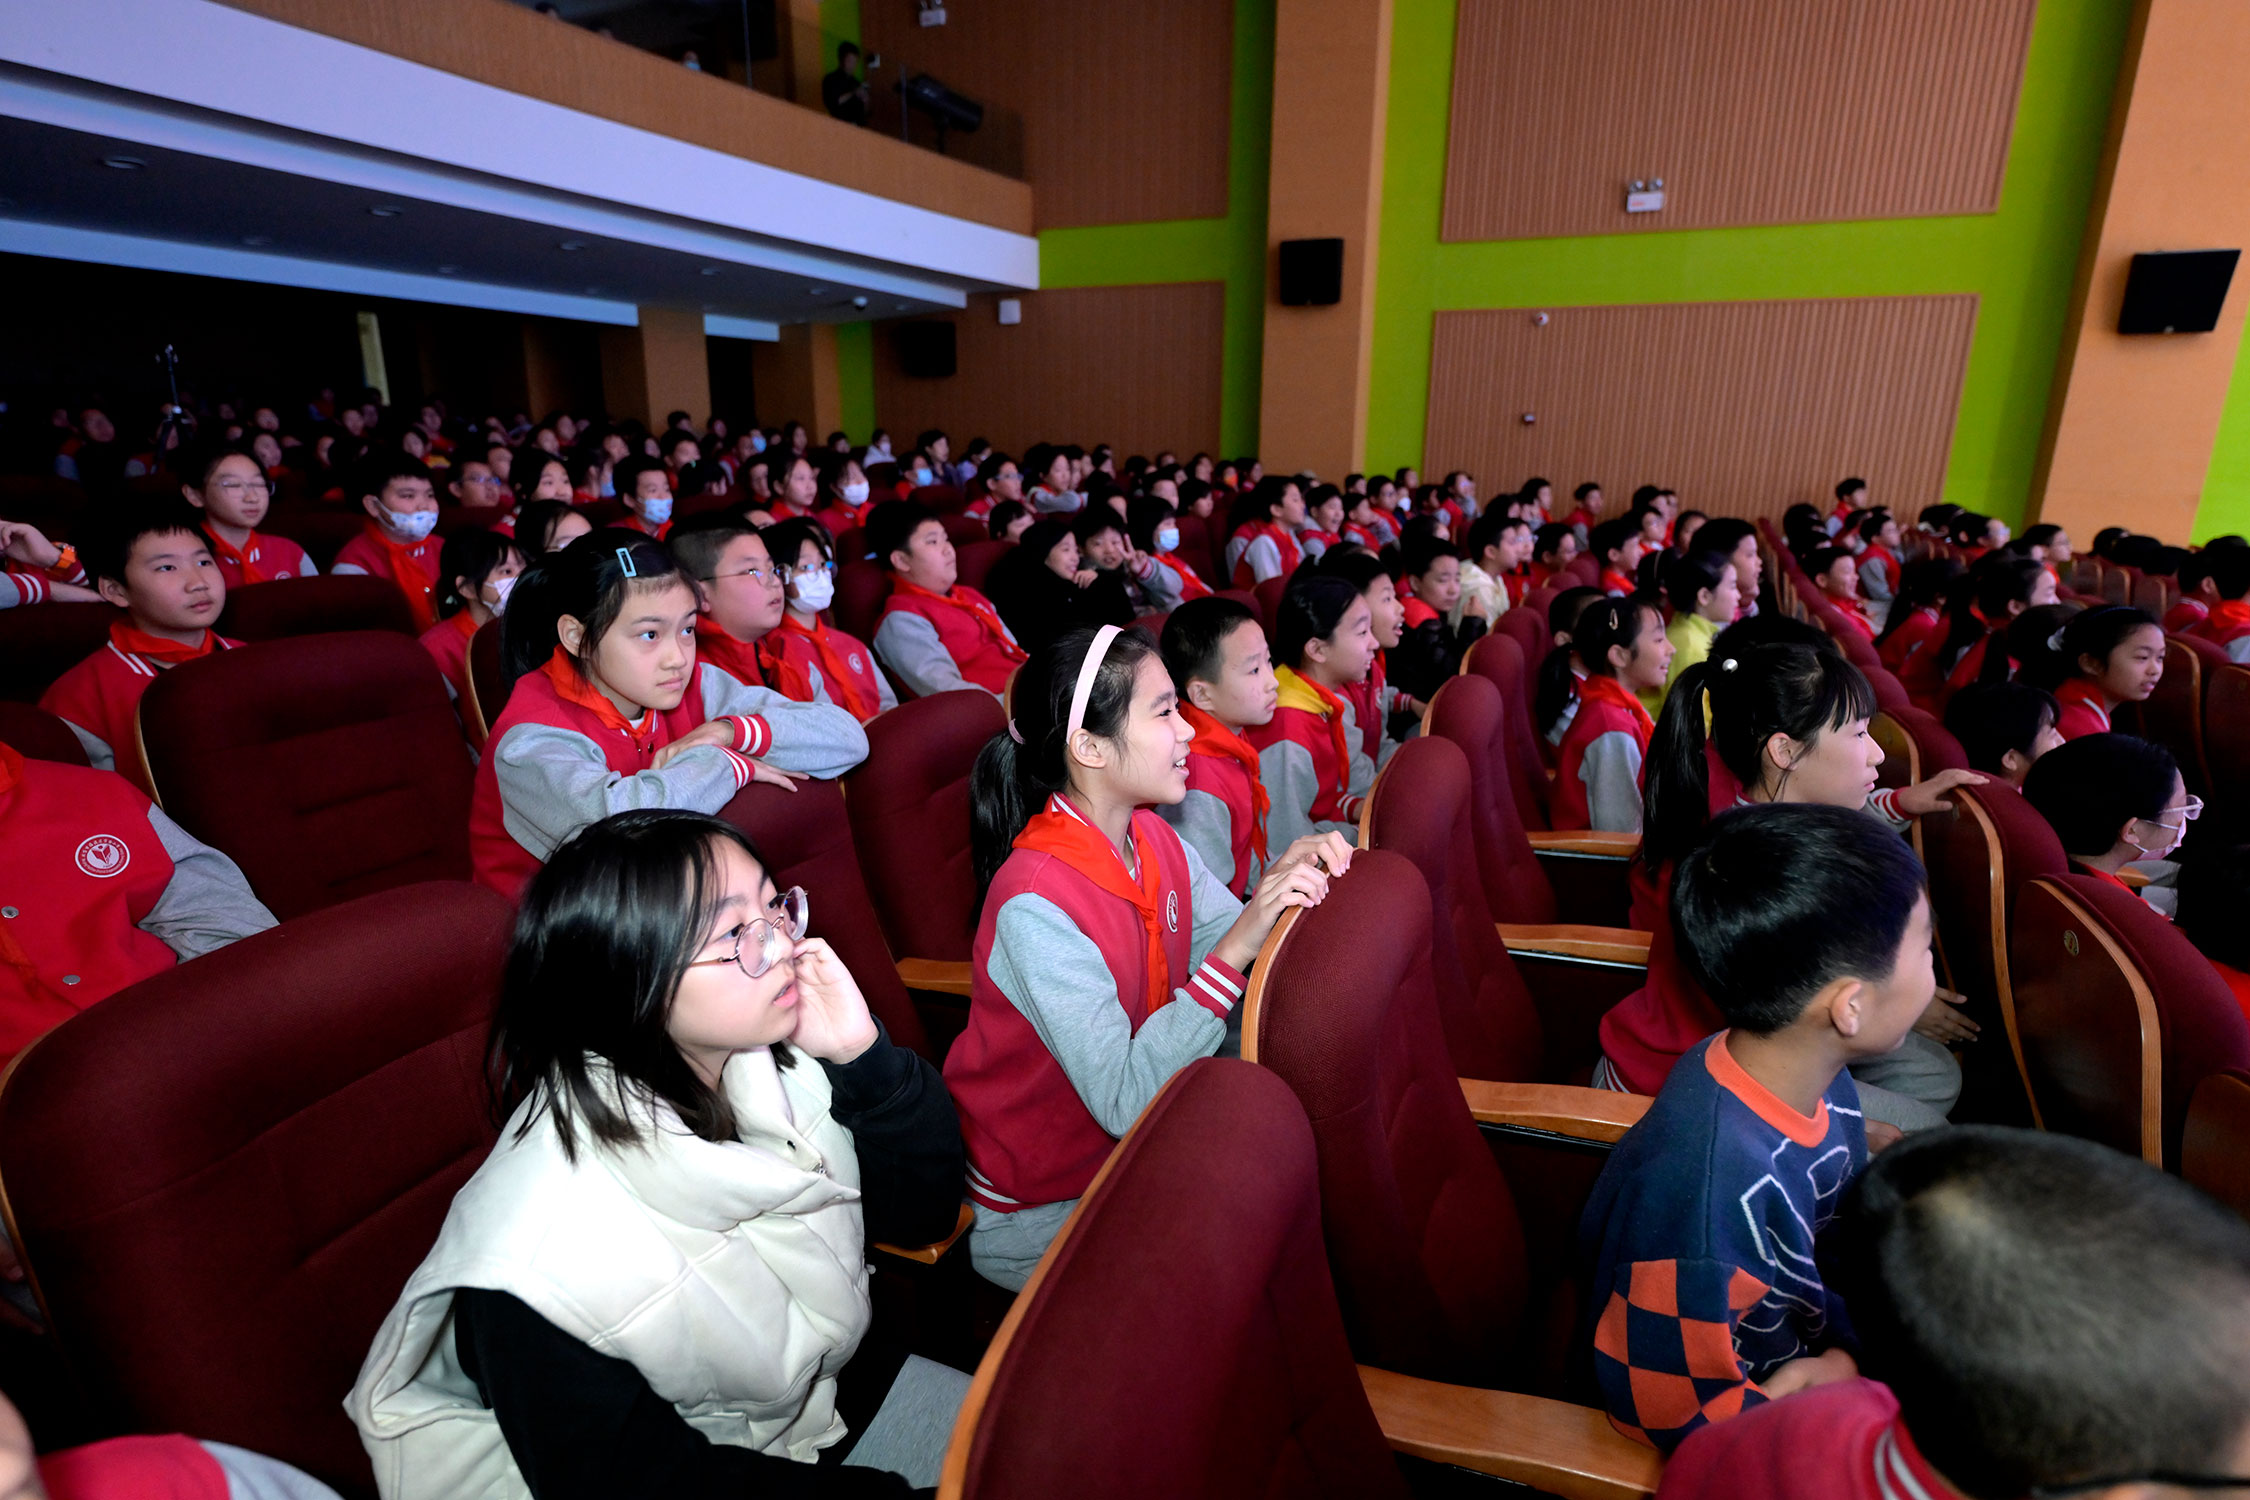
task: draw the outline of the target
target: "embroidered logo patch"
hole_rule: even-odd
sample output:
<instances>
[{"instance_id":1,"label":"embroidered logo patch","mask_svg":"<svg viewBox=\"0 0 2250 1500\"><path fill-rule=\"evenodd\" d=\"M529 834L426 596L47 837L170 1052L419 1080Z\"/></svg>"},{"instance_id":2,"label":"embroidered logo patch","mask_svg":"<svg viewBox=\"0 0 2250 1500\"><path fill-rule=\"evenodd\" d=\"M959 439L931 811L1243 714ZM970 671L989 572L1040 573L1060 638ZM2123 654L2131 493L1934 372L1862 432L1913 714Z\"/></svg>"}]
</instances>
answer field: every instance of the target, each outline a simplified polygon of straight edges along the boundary
<instances>
[{"instance_id":1,"label":"embroidered logo patch","mask_svg":"<svg viewBox=\"0 0 2250 1500\"><path fill-rule=\"evenodd\" d=\"M84 840L78 847L75 854L75 863L88 876L103 878L118 875L126 869L130 860L130 850L122 839L107 835L95 835Z\"/></svg>"},{"instance_id":2,"label":"embroidered logo patch","mask_svg":"<svg viewBox=\"0 0 2250 1500\"><path fill-rule=\"evenodd\" d=\"M1166 913L1167 927L1169 931L1176 933L1178 929L1178 895L1176 891L1167 892L1166 905Z\"/></svg>"},{"instance_id":3,"label":"embroidered logo patch","mask_svg":"<svg viewBox=\"0 0 2250 1500\"><path fill-rule=\"evenodd\" d=\"M855 653L849 659L851 670L857 675L864 675L865 667L862 658Z\"/></svg>"}]
</instances>

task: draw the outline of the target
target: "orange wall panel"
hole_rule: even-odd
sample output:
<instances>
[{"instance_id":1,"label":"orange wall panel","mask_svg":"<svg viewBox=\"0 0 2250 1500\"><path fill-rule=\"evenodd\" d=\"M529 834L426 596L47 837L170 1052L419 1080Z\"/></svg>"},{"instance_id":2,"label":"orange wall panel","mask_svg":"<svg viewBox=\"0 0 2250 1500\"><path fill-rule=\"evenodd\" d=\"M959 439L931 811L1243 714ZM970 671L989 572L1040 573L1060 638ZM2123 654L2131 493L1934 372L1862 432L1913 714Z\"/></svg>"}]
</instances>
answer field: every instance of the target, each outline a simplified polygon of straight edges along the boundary
<instances>
[{"instance_id":1,"label":"orange wall panel","mask_svg":"<svg viewBox=\"0 0 2250 1500\"><path fill-rule=\"evenodd\" d=\"M1561 493L1590 478L1619 500L1643 482L1675 487L1687 506L1715 514L1777 517L1793 502L1830 500L1835 482L1849 474L1868 478L1875 498L1909 518L1939 497L1978 303L1971 295L1545 309L1544 327L1530 308L1436 314L1424 475L1472 471L1487 497L1511 491L1535 473L1550 479Z\"/></svg>"}]
</instances>

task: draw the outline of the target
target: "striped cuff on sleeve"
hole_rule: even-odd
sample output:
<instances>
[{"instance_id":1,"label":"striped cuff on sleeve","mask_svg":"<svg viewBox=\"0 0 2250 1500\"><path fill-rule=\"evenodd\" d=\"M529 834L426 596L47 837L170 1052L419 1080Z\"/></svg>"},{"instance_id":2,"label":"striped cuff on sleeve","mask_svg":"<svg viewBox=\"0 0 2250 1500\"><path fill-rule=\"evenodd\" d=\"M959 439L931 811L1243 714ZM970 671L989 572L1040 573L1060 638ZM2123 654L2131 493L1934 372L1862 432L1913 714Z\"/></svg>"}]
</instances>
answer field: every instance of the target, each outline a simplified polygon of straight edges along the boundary
<instances>
[{"instance_id":1,"label":"striped cuff on sleeve","mask_svg":"<svg viewBox=\"0 0 2250 1500\"><path fill-rule=\"evenodd\" d=\"M1897 790L1892 788L1878 788L1868 796L1866 807L1895 827L1903 828L1911 822L1911 818L1897 807Z\"/></svg>"},{"instance_id":2,"label":"striped cuff on sleeve","mask_svg":"<svg viewBox=\"0 0 2250 1500\"><path fill-rule=\"evenodd\" d=\"M732 750L721 750L727 757L734 773L738 791L748 785L754 777L754 767L750 758Z\"/></svg>"},{"instance_id":3,"label":"striped cuff on sleeve","mask_svg":"<svg viewBox=\"0 0 2250 1500\"><path fill-rule=\"evenodd\" d=\"M1227 1017L1244 996L1245 976L1214 957L1206 959L1191 977L1184 989L1188 996L1223 1020Z\"/></svg>"},{"instance_id":4,"label":"striped cuff on sleeve","mask_svg":"<svg viewBox=\"0 0 2250 1500\"><path fill-rule=\"evenodd\" d=\"M761 756L772 747L772 731L766 720L760 715L729 716L737 731L736 751L753 757Z\"/></svg>"}]
</instances>

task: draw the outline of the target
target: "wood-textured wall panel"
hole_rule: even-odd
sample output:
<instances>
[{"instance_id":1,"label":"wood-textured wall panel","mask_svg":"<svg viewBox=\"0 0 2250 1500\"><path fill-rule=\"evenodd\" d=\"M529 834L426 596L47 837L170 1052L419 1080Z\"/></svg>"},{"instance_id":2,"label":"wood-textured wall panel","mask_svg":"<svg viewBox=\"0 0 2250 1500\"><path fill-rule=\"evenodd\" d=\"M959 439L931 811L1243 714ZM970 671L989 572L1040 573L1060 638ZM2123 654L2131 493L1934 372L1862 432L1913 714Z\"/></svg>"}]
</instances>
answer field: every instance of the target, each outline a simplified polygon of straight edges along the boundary
<instances>
[{"instance_id":1,"label":"wood-textured wall panel","mask_svg":"<svg viewBox=\"0 0 2250 1500\"><path fill-rule=\"evenodd\" d=\"M907 0L888 0L862 9L862 43L887 59L874 76L880 89L895 85L901 60L964 94L1020 116L1025 174L1034 189L1037 225L1044 228L1218 217L1226 214L1234 6L1217 0L1134 0L1127 4L1084 3L1080 0L979 0L950 7L944 27L922 28Z\"/></svg>"},{"instance_id":2,"label":"wood-textured wall panel","mask_svg":"<svg viewBox=\"0 0 2250 1500\"><path fill-rule=\"evenodd\" d=\"M943 379L910 378L902 372L890 323L877 325L875 354L877 419L893 432L895 446L927 427L951 433L957 449L979 434L1018 456L1034 441L1112 443L1120 454L1219 449L1225 284L1200 282L1042 291L1023 297L1021 325L998 325L990 297L976 297L956 316L957 374Z\"/></svg>"},{"instance_id":3,"label":"wood-textured wall panel","mask_svg":"<svg viewBox=\"0 0 2250 1500\"><path fill-rule=\"evenodd\" d=\"M1869 478L1877 499L1908 516L1939 499L1976 315L1974 295L1549 308L1542 327L1529 309L1437 313L1423 472L1472 471L1488 495L1511 490L1534 473L1551 479L1560 493L1588 478L1620 497L1644 482L1679 489L1685 505L1716 514L1778 517L1791 503L1830 501L1836 481L1851 473Z\"/></svg>"},{"instance_id":4,"label":"wood-textured wall panel","mask_svg":"<svg viewBox=\"0 0 2250 1500\"><path fill-rule=\"evenodd\" d=\"M1460 0L1442 238L1467 241L1761 224L1994 212L1996 208L2036 0ZM1659 213L1625 214L1627 182L1662 177L1669 201Z\"/></svg>"}]
</instances>

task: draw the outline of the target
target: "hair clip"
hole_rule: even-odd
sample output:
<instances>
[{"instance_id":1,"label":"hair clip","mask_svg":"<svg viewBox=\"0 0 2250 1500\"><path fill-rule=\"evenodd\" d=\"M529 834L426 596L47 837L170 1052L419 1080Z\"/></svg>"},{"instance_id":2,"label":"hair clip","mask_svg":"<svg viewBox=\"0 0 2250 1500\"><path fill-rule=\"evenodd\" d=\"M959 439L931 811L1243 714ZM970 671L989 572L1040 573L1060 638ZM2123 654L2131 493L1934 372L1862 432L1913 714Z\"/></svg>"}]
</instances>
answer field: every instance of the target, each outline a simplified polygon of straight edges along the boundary
<instances>
[{"instance_id":1,"label":"hair clip","mask_svg":"<svg viewBox=\"0 0 2250 1500\"><path fill-rule=\"evenodd\" d=\"M1026 743L1012 716L1007 722L1006 728L1009 736L1016 744L1020 746Z\"/></svg>"},{"instance_id":2,"label":"hair clip","mask_svg":"<svg viewBox=\"0 0 2250 1500\"><path fill-rule=\"evenodd\" d=\"M1720 663L1720 670L1729 673L1736 671L1739 664L1736 658L1725 658Z\"/></svg>"},{"instance_id":3,"label":"hair clip","mask_svg":"<svg viewBox=\"0 0 2250 1500\"><path fill-rule=\"evenodd\" d=\"M2059 628L2046 639L2045 645L2048 651L2058 653L2062 651L2064 639L2064 629Z\"/></svg>"},{"instance_id":4,"label":"hair clip","mask_svg":"<svg viewBox=\"0 0 2250 1500\"><path fill-rule=\"evenodd\" d=\"M637 578L637 569L630 547L620 547L615 549L616 555L625 578Z\"/></svg>"}]
</instances>

